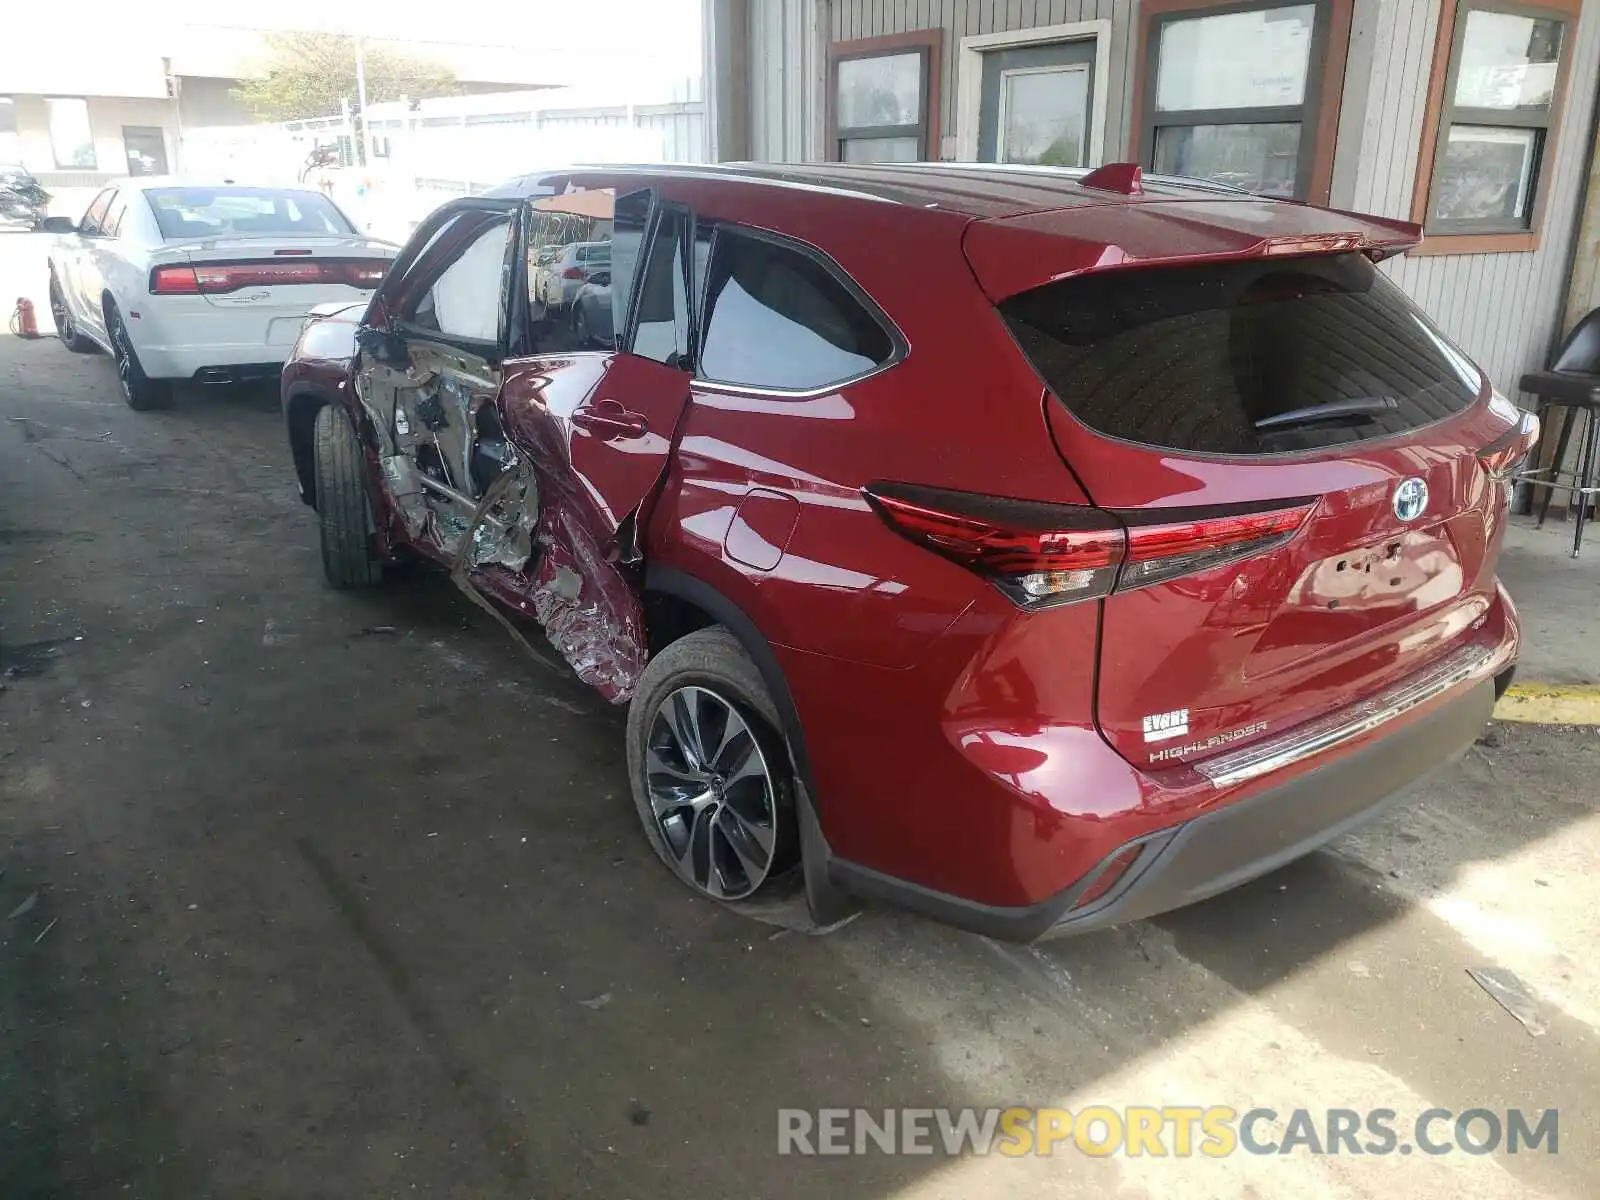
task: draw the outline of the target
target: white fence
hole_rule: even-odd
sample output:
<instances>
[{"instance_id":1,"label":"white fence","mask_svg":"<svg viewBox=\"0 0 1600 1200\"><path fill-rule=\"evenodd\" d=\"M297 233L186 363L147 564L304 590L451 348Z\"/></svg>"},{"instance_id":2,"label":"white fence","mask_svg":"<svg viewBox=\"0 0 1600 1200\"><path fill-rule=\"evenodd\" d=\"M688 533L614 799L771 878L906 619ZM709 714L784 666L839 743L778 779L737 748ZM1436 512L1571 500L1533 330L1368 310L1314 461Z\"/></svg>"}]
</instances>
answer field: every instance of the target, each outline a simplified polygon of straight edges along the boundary
<instances>
[{"instance_id":1,"label":"white fence","mask_svg":"<svg viewBox=\"0 0 1600 1200\"><path fill-rule=\"evenodd\" d=\"M396 102L369 106L366 166L358 165L354 125L345 115L282 124L183 130L180 167L186 176L263 183L313 182L328 191L375 235L401 240L436 205L451 197L483 191L505 179L545 167L577 162L699 162L708 159L707 116L698 80L687 80L650 102L609 102L604 90L571 88L442 98L414 104ZM319 146L338 156L337 166L306 171L308 160Z\"/></svg>"}]
</instances>

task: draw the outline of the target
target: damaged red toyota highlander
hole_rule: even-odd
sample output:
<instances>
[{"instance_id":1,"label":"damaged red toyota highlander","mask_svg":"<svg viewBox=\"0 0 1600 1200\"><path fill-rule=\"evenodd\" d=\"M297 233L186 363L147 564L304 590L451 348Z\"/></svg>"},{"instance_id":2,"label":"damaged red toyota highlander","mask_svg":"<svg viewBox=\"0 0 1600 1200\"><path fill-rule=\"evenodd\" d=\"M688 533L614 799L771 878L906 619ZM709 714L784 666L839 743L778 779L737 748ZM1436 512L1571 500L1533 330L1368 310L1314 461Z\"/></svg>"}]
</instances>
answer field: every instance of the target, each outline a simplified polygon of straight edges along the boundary
<instances>
[{"instance_id":1,"label":"damaged red toyota highlander","mask_svg":"<svg viewBox=\"0 0 1600 1200\"><path fill-rule=\"evenodd\" d=\"M736 902L801 879L817 919L836 920L854 897L885 898L993 936L1033 939L1146 916L1214 894L1315 849L1474 741L1513 669L1519 625L1496 573L1511 473L1537 429L1374 265L1418 242L1417 228L1108 167L1091 174L1022 168L828 165L598 169L528 177L440 209L416 233L369 304L311 322L283 376L284 411L300 490L319 515L325 573L335 586L376 584L391 556L414 551L445 564L468 593L538 622L578 676L629 710L626 755L637 810L650 845L691 889ZM557 289L538 275L582 259Z\"/></svg>"}]
</instances>

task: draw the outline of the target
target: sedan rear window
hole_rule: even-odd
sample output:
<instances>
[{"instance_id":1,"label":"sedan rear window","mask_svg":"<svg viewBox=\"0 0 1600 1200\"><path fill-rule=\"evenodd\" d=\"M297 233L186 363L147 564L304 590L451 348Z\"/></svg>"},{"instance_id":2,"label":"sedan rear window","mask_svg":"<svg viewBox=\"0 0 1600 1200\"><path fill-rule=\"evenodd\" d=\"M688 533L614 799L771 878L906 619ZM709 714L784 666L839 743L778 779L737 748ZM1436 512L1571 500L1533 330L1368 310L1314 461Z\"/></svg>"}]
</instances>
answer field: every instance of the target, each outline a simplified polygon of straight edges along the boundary
<instances>
[{"instance_id":1,"label":"sedan rear window","mask_svg":"<svg viewBox=\"0 0 1600 1200\"><path fill-rule=\"evenodd\" d=\"M145 194L164 240L214 236L329 235L349 236L358 233L327 197L315 192L240 187L228 188L178 187L146 190Z\"/></svg>"},{"instance_id":2,"label":"sedan rear window","mask_svg":"<svg viewBox=\"0 0 1600 1200\"><path fill-rule=\"evenodd\" d=\"M1250 260L1193 267L1130 268L1053 283L1006 300L999 307L1016 340L1048 387L1072 413L1093 430L1122 440L1191 452L1250 455L1294 452L1391 436L1446 418L1472 405L1483 387L1482 375L1414 304L1361 254Z\"/></svg>"}]
</instances>

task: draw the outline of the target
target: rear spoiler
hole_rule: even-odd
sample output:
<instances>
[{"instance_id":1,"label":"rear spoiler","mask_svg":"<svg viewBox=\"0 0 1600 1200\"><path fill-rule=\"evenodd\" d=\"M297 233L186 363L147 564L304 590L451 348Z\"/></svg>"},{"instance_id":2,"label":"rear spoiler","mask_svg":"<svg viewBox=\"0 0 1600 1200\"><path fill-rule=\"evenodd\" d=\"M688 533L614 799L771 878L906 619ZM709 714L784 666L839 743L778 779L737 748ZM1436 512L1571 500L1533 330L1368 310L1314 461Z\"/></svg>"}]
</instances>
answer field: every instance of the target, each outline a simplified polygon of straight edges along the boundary
<instances>
[{"instance_id":1,"label":"rear spoiler","mask_svg":"<svg viewBox=\"0 0 1600 1200\"><path fill-rule=\"evenodd\" d=\"M1185 198L1133 191L1129 202L1056 209L971 222L963 236L964 251L984 291L996 302L1039 286L1092 271L1144 265L1178 265L1265 257L1360 252L1378 263L1414 248L1424 239L1420 225L1381 217L1241 195L1212 194Z\"/></svg>"}]
</instances>

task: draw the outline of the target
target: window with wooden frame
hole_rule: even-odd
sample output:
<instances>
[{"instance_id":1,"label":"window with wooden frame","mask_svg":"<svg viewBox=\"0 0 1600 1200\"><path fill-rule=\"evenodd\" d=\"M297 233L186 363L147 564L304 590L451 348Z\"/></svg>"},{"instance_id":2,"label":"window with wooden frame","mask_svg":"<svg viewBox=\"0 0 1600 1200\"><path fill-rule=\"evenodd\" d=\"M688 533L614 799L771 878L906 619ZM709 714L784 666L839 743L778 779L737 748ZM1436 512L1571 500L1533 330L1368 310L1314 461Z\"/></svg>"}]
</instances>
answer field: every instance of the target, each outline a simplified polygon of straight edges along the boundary
<instances>
[{"instance_id":1,"label":"window with wooden frame","mask_svg":"<svg viewBox=\"0 0 1600 1200\"><path fill-rule=\"evenodd\" d=\"M943 29L926 29L900 34L830 44L827 48L827 141L824 156L830 161L861 162L909 162L936 159L939 153L939 76Z\"/></svg>"},{"instance_id":2,"label":"window with wooden frame","mask_svg":"<svg viewBox=\"0 0 1600 1200\"><path fill-rule=\"evenodd\" d=\"M1556 135L1582 0L1547 0L1534 4L1478 0L1445 0L1441 14L1411 218L1424 226L1429 238L1414 253L1476 253L1530 251L1537 247L1553 167Z\"/></svg>"},{"instance_id":3,"label":"window with wooden frame","mask_svg":"<svg viewBox=\"0 0 1600 1200\"><path fill-rule=\"evenodd\" d=\"M1137 159L1154 172L1208 179L1265 195L1327 203L1354 0L1249 0L1225 4L1210 0L1146 0L1141 9L1140 82L1136 92Z\"/></svg>"}]
</instances>

